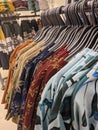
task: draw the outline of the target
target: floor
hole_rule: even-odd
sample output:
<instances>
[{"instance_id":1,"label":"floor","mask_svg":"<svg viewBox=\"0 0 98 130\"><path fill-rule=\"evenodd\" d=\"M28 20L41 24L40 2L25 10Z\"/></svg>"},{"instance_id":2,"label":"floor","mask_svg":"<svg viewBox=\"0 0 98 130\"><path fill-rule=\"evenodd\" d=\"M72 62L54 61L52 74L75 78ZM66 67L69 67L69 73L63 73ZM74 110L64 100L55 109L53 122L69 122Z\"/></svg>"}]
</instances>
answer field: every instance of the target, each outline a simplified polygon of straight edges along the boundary
<instances>
[{"instance_id":1,"label":"floor","mask_svg":"<svg viewBox=\"0 0 98 130\"><path fill-rule=\"evenodd\" d=\"M7 121L6 122L5 117L7 111L4 109L4 105L1 104L1 102L2 96L4 91L2 90L1 89L1 84L0 87L0 130L8 130L6 129L10 130L14 129L12 130L17 130L17 125L15 124L10 120L11 121Z\"/></svg>"}]
</instances>

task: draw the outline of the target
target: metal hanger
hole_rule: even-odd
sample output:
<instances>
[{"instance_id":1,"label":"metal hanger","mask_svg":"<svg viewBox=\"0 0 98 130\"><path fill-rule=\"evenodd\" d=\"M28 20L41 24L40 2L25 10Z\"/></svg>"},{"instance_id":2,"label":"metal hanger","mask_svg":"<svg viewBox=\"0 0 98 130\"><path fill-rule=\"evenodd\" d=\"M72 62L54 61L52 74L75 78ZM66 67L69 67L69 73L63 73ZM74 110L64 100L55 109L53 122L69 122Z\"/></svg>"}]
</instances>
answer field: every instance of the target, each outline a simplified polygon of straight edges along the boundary
<instances>
[{"instance_id":1,"label":"metal hanger","mask_svg":"<svg viewBox=\"0 0 98 130\"><path fill-rule=\"evenodd\" d=\"M83 22L80 17L78 13L78 8L79 4L83 1L80 0L76 2L75 9L75 13L78 21L78 25L81 25L79 26L83 25Z\"/></svg>"},{"instance_id":2,"label":"metal hanger","mask_svg":"<svg viewBox=\"0 0 98 130\"><path fill-rule=\"evenodd\" d=\"M88 31L89 33L91 26L87 25L87 22L89 24L88 20L87 20L87 16L83 14L86 14L83 12L84 10L83 5L84 7L84 1L82 1L79 5L79 9L83 8L82 9L83 11L81 11L83 17L83 21L85 19L84 26L84 27L81 34L77 40L73 42L72 46L73 45L71 48L71 51L70 56L67 57L66 60L70 59L72 56L82 49L85 44L85 42L89 37L88 33L89 35ZM69 47L69 49L70 49L70 48ZM85 18L85 17L86 17L86 18Z\"/></svg>"},{"instance_id":3,"label":"metal hanger","mask_svg":"<svg viewBox=\"0 0 98 130\"><path fill-rule=\"evenodd\" d=\"M64 22L60 16L60 14L62 6L60 7L58 7L54 9L51 13L52 13L52 17L56 17L55 21L56 20L57 21L56 26L60 27L56 29L58 30L56 30L53 32L51 37L49 37L51 38L47 40L46 43L48 43L48 44L55 41L60 33L65 29L65 27ZM54 11L54 12L53 13L53 11Z\"/></svg>"},{"instance_id":4,"label":"metal hanger","mask_svg":"<svg viewBox=\"0 0 98 130\"><path fill-rule=\"evenodd\" d=\"M54 29L53 27L50 33L49 31L49 35L48 33L47 37L44 38L45 43L48 44L53 41L53 40L58 34L60 30L60 26L56 16L56 8L55 8L51 10L50 9L48 17L50 18L52 23L53 23L53 25Z\"/></svg>"},{"instance_id":5,"label":"metal hanger","mask_svg":"<svg viewBox=\"0 0 98 130\"><path fill-rule=\"evenodd\" d=\"M35 41L38 42L44 39L47 33L47 35L49 35L49 31L53 30L54 29L52 25L54 24L50 21L51 20L47 18L47 17L49 10L46 11L41 15L42 17L43 22L44 21L44 26L46 26L48 27L44 29L43 32L40 33L39 37L36 38ZM43 19L44 19L45 20L43 20Z\"/></svg>"},{"instance_id":6,"label":"metal hanger","mask_svg":"<svg viewBox=\"0 0 98 130\"><path fill-rule=\"evenodd\" d=\"M63 42L67 43L69 39L69 42L71 40L71 36L75 35L74 34L73 32L75 31L77 27L74 27L72 24L72 20L71 19L69 10L71 9L70 6L72 5L70 5L66 7L65 10L65 16L67 16L69 18L67 23L67 17L66 20L67 26L70 27L66 33L66 37L62 38L62 39L61 43L65 43ZM69 23L69 21L70 21L70 22ZM69 24L69 25L68 26L68 24ZM65 33L64 32L64 34L65 34Z\"/></svg>"},{"instance_id":7,"label":"metal hanger","mask_svg":"<svg viewBox=\"0 0 98 130\"><path fill-rule=\"evenodd\" d=\"M69 24L71 25L71 29L69 30L69 32L66 33L67 34L67 37L65 37L63 38L63 41L61 41L61 43L68 43L68 45L72 45L70 44L72 41L74 39L78 31L80 31L82 27L78 28L78 26L76 26L74 27L72 22L73 20L71 20L72 17L73 17L73 15L72 16L70 16L71 12L73 12L74 11L74 17L75 17L75 20L74 20L75 26L78 20L77 19L76 15L75 15L75 10L72 11L72 9L68 7L70 7L70 5L69 5L65 8L65 14L68 17L66 18L67 21L67 18L68 18L68 22L66 22L67 23L67 26ZM70 12L69 10L71 10ZM63 9L64 10L64 9ZM70 19L69 19L70 18ZM76 21L75 20L76 20ZM71 24L72 24L72 25Z\"/></svg>"},{"instance_id":8,"label":"metal hanger","mask_svg":"<svg viewBox=\"0 0 98 130\"><path fill-rule=\"evenodd\" d=\"M97 19L95 15L94 7L94 3L97 1L94 0L92 1L91 2L91 7L92 13L91 11L92 15L92 19L93 25L97 25L98 23L97 24Z\"/></svg>"},{"instance_id":9,"label":"metal hanger","mask_svg":"<svg viewBox=\"0 0 98 130\"><path fill-rule=\"evenodd\" d=\"M66 31L66 34L63 30L63 37L62 36L62 32L59 38L58 36L58 38L56 44L57 42L56 46L57 44L56 48L58 45L58 47L63 44L65 43L69 43L70 41L70 39L71 41L73 36L73 40L76 34L74 34L78 32L76 31L79 31L78 25L77 27L74 27L73 24L71 28L68 28L70 29ZM68 13L67 16L68 17L70 17L69 14L70 13L72 12L68 12L68 8L70 5L66 7L65 12L66 10L65 16L67 12ZM58 40L60 39L60 42L58 44ZM69 22L70 26L71 24L71 22ZM68 20L71 21L73 20ZM71 8L70 7L70 9L71 9ZM63 10L64 10L64 9L63 8ZM67 20L67 19L66 18L66 20ZM67 24L68 24L69 23L67 23ZM80 30L81 30L81 29L80 28ZM63 39L63 42L62 40Z\"/></svg>"},{"instance_id":10,"label":"metal hanger","mask_svg":"<svg viewBox=\"0 0 98 130\"><path fill-rule=\"evenodd\" d=\"M92 42L96 38L96 35L97 35L98 38L98 26L95 27L96 26L92 27L92 32L90 32L90 35L89 38L85 44L84 48L88 47L88 48L92 48L94 46L94 42ZM97 34L96 34L97 33Z\"/></svg>"},{"instance_id":11,"label":"metal hanger","mask_svg":"<svg viewBox=\"0 0 98 130\"><path fill-rule=\"evenodd\" d=\"M94 9L94 4L95 0L94 0L92 1L91 2L91 10L92 18L91 16L92 20L92 23L95 29L93 30L85 46L85 47L92 48L93 48L93 47L95 43L94 41L96 41L96 34L98 37L97 31L98 33L98 29L97 20L95 16Z\"/></svg>"},{"instance_id":12,"label":"metal hanger","mask_svg":"<svg viewBox=\"0 0 98 130\"><path fill-rule=\"evenodd\" d=\"M66 34L66 32L68 32L70 28L70 26L66 26L66 22L65 24L66 20L65 22L61 22L58 20L60 24L60 28L63 30L59 32L61 33L59 33L57 38L56 38L54 42L56 44L51 48L49 49L52 50L53 50L60 47L61 44L62 46L62 44L61 40L65 38L64 37L68 36ZM57 8L57 14L60 15L60 13L62 9L62 6L61 8ZM64 23L65 23L64 27L64 31L62 28ZM62 21L61 17L59 16L59 17L61 20ZM58 18L58 17L57 16L57 18Z\"/></svg>"},{"instance_id":13,"label":"metal hanger","mask_svg":"<svg viewBox=\"0 0 98 130\"><path fill-rule=\"evenodd\" d=\"M51 25L53 26L47 33L44 37L44 38L40 40L44 40L46 44L50 42L51 42L51 41L54 37L57 33L58 35L59 28L59 24L57 20L57 18L55 14L57 14L55 12L56 8L54 9L48 10L46 17L48 18L46 19L51 21Z\"/></svg>"},{"instance_id":14,"label":"metal hanger","mask_svg":"<svg viewBox=\"0 0 98 130\"><path fill-rule=\"evenodd\" d=\"M38 42L42 40L50 29L53 29L53 24L48 16L49 14L49 10L48 10L46 11L45 11L41 14L41 18L44 23L43 22L44 26L43 31L41 31L40 36L36 38L36 40L34 41ZM47 19L47 17L48 17L48 18Z\"/></svg>"},{"instance_id":15,"label":"metal hanger","mask_svg":"<svg viewBox=\"0 0 98 130\"><path fill-rule=\"evenodd\" d=\"M56 16L60 26L65 26L65 21L61 18L60 13L61 15L62 8L65 6L60 6L62 7L57 7L56 12Z\"/></svg>"},{"instance_id":16,"label":"metal hanger","mask_svg":"<svg viewBox=\"0 0 98 130\"><path fill-rule=\"evenodd\" d=\"M51 49L55 48L56 49L60 47L61 45L65 43L64 41L66 37L67 37L69 33L72 29L69 21L68 22L66 18L65 25L65 29L60 33L58 37L55 41L56 45ZM67 12L68 14L68 8L69 6L64 7L66 8L66 13L64 14L68 16ZM63 10L64 12L64 9ZM68 20L69 20L69 19L68 18ZM69 25L68 26L68 24L69 24ZM67 25L67 26L66 27L66 25Z\"/></svg>"},{"instance_id":17,"label":"metal hanger","mask_svg":"<svg viewBox=\"0 0 98 130\"><path fill-rule=\"evenodd\" d=\"M98 38L95 43L95 45L94 49L97 53L98 51Z\"/></svg>"},{"instance_id":18,"label":"metal hanger","mask_svg":"<svg viewBox=\"0 0 98 130\"><path fill-rule=\"evenodd\" d=\"M88 48L92 49L95 44L95 43L98 38L98 25L95 30L94 30L92 35L90 37L88 41L89 43Z\"/></svg>"},{"instance_id":19,"label":"metal hanger","mask_svg":"<svg viewBox=\"0 0 98 130\"><path fill-rule=\"evenodd\" d=\"M79 17L79 15L76 15L76 10L77 9L76 6L77 6L77 3L75 3L73 4L73 8L70 10L70 14L71 12L75 12L73 13L74 19L76 19L74 20L74 25L76 27L76 30L73 32L74 33L74 36L70 39L69 43L68 43L67 48L71 48L73 46L73 43L72 42L75 39L75 37L77 37L77 35L81 34L81 32L83 27L83 25L80 26L79 24L80 24L80 22L78 22L78 20L79 18L78 17ZM81 23L82 23L82 20ZM77 20L75 21L75 20Z\"/></svg>"},{"instance_id":20,"label":"metal hanger","mask_svg":"<svg viewBox=\"0 0 98 130\"><path fill-rule=\"evenodd\" d=\"M67 26L71 25L71 21L68 13L68 9L70 5L69 3L68 6L67 4L65 8L63 8L63 9L66 19L66 26Z\"/></svg>"},{"instance_id":21,"label":"metal hanger","mask_svg":"<svg viewBox=\"0 0 98 130\"><path fill-rule=\"evenodd\" d=\"M67 9L68 13L68 14L70 21L70 25L73 26L74 26L74 22L73 13L71 10L72 5L70 3L68 10Z\"/></svg>"},{"instance_id":22,"label":"metal hanger","mask_svg":"<svg viewBox=\"0 0 98 130\"><path fill-rule=\"evenodd\" d=\"M92 48L92 49L96 51L95 49L98 43L98 39L96 39L95 43Z\"/></svg>"},{"instance_id":23,"label":"metal hanger","mask_svg":"<svg viewBox=\"0 0 98 130\"><path fill-rule=\"evenodd\" d=\"M52 21L53 21L54 25L55 26L59 26L59 24L58 20L56 16L56 11L57 7L50 10L50 16L49 16Z\"/></svg>"},{"instance_id":24,"label":"metal hanger","mask_svg":"<svg viewBox=\"0 0 98 130\"><path fill-rule=\"evenodd\" d=\"M73 21L70 23L74 26L78 25L77 18L75 13L75 9L74 8L76 3L72 3L69 9L69 12L71 13L69 13L71 21Z\"/></svg>"},{"instance_id":25,"label":"metal hanger","mask_svg":"<svg viewBox=\"0 0 98 130\"><path fill-rule=\"evenodd\" d=\"M49 25L51 24L46 20L45 14L46 16L46 12L42 12L41 14L41 18L43 25L43 27L41 31L40 30L40 34L38 30L38 36L37 34L34 38L37 43L37 40L39 40L44 37L44 36L50 28L53 28Z\"/></svg>"},{"instance_id":26,"label":"metal hanger","mask_svg":"<svg viewBox=\"0 0 98 130\"><path fill-rule=\"evenodd\" d=\"M74 23L72 23L72 28L73 28L71 33L67 34L69 35L65 40L66 43L68 43L68 46L71 45L71 41L73 41L75 37L79 30L80 32L81 28L81 26L79 29L78 25L78 21L77 18L75 14L75 8L74 7L76 3L72 4L71 8L69 8L69 14L73 14L72 15L71 17L73 22L74 20ZM72 13L72 12L73 12L74 13Z\"/></svg>"},{"instance_id":27,"label":"metal hanger","mask_svg":"<svg viewBox=\"0 0 98 130\"><path fill-rule=\"evenodd\" d=\"M65 39L67 40L66 43L68 40L67 48L71 48L73 45L72 46L73 41L77 39L81 33L83 28L82 24L81 26L77 25L75 25L76 29L74 30L73 31L73 32L70 36L69 40Z\"/></svg>"},{"instance_id":28,"label":"metal hanger","mask_svg":"<svg viewBox=\"0 0 98 130\"><path fill-rule=\"evenodd\" d=\"M85 29L88 30L88 28L87 29L86 28L83 28L83 24L82 21L77 23L78 24L78 28L80 28L79 32L77 33L76 38L77 38L78 35L78 40L79 38L82 38L83 35L84 35L85 32L86 32ZM68 48L69 50L73 50L76 45L76 41L77 41L77 39L74 40L71 44L69 44ZM80 2L78 4L75 4L75 8L74 9L75 9L75 13L77 11L77 6L78 6L78 4L80 4ZM80 24L82 23L82 25L79 25ZM79 15L76 16L79 17ZM83 29L82 28L83 28ZM81 35L80 35L81 34ZM75 41L76 40L76 41Z\"/></svg>"},{"instance_id":29,"label":"metal hanger","mask_svg":"<svg viewBox=\"0 0 98 130\"><path fill-rule=\"evenodd\" d=\"M48 10L41 13L41 19L44 26L49 26L50 24L50 23L46 18L46 17Z\"/></svg>"},{"instance_id":30,"label":"metal hanger","mask_svg":"<svg viewBox=\"0 0 98 130\"><path fill-rule=\"evenodd\" d=\"M85 25L91 25L89 20L85 13L84 9L87 2L84 0L83 1L81 0L78 6L79 6L78 10L80 11L80 16L82 17L80 17L82 21L84 24Z\"/></svg>"}]
</instances>

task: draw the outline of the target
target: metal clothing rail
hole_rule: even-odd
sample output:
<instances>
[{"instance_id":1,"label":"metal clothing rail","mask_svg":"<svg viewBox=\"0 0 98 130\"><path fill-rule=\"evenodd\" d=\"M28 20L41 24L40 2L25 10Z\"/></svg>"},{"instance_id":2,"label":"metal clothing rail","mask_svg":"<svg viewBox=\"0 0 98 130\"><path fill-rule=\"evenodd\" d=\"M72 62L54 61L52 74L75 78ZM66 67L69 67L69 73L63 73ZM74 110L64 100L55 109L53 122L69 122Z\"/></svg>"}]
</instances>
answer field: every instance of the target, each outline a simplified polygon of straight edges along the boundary
<instances>
[{"instance_id":1,"label":"metal clothing rail","mask_svg":"<svg viewBox=\"0 0 98 130\"><path fill-rule=\"evenodd\" d=\"M24 15L22 16L17 16L17 18L23 18L34 17L40 17L40 15Z\"/></svg>"},{"instance_id":2,"label":"metal clothing rail","mask_svg":"<svg viewBox=\"0 0 98 130\"><path fill-rule=\"evenodd\" d=\"M0 19L1 21L6 20L13 20L23 18L31 18L29 17L33 18L36 17L40 17L40 15L24 15L16 14L12 13L14 14L6 13L8 14L1 14Z\"/></svg>"}]
</instances>

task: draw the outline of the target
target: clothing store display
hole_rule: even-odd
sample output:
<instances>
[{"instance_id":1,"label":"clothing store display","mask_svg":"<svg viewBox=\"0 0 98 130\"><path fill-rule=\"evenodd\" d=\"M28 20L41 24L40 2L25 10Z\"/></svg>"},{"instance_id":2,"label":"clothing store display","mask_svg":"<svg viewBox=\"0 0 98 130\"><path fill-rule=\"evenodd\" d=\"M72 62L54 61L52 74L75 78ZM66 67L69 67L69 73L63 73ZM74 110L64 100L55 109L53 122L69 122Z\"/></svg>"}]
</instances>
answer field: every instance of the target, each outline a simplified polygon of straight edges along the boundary
<instances>
[{"instance_id":1,"label":"clothing store display","mask_svg":"<svg viewBox=\"0 0 98 130\"><path fill-rule=\"evenodd\" d=\"M30 21L28 20L22 20L20 27L16 21L6 23L8 22L1 23L1 36L0 34L1 44L3 40L5 42L2 44L8 44L6 52L6 57L4 61L1 57L0 63L2 67L2 61L5 66L7 61L9 69L8 76L4 92L1 103L4 104L7 111L5 118L7 120L12 120L12 122L17 124L17 130L97 130L98 128L97 122L98 118L97 102L98 92L97 86L98 86L98 26L96 11L95 9L97 8L98 2L93 1L89 2L82 0L69 4L63 8L63 6L44 11L41 15L41 21L36 22L35 18ZM40 9L44 10L49 8L46 0L46 2ZM31 3L35 4L33 0L29 1L24 1L29 5L29 9L31 9ZM17 6L22 5L21 1L15 0L14 2ZM43 27L39 31L39 23L42 22ZM32 35L32 31L34 28L36 35ZM90 20L86 12L86 11L91 15ZM39 3L43 4L42 0L39 0ZM92 6L89 10L86 9ZM20 38L22 39L20 42Z\"/></svg>"}]
</instances>

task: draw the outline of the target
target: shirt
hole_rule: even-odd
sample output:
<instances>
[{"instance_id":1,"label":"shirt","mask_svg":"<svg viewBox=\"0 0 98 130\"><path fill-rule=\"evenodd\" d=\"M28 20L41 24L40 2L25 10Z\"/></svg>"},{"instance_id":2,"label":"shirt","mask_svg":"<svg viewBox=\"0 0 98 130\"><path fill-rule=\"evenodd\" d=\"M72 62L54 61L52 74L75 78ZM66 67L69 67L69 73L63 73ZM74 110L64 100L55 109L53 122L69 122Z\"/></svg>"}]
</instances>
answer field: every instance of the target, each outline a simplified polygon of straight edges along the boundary
<instances>
[{"instance_id":1,"label":"shirt","mask_svg":"<svg viewBox=\"0 0 98 130\"><path fill-rule=\"evenodd\" d=\"M80 130L93 130L93 129L97 130L98 128L98 122L97 124L98 119L97 104L98 103L96 95L97 97L98 95L98 87L97 89L98 81L98 77L95 77L95 80L94 78L89 80L84 83L77 93L74 100L74 119L72 123L73 125L73 130L79 129Z\"/></svg>"},{"instance_id":2,"label":"shirt","mask_svg":"<svg viewBox=\"0 0 98 130\"><path fill-rule=\"evenodd\" d=\"M49 48L54 45L52 44L50 45L43 50L45 51L40 52L37 56L33 57L25 66L20 77L19 84L20 85L16 88L15 88L12 102L8 111L8 115L10 112L11 116L13 115L17 116L15 115L19 115L17 114L21 112L18 111L20 111L20 107L22 107L21 110L22 111L24 110L24 106L26 98L26 97L28 90L29 87L32 79L33 79L33 74L35 70L35 68L38 62L40 62L40 60L43 60L49 57L53 52L48 52L48 48ZM20 88L20 92L19 90Z\"/></svg>"},{"instance_id":3,"label":"shirt","mask_svg":"<svg viewBox=\"0 0 98 130\"><path fill-rule=\"evenodd\" d=\"M76 64L83 56L84 55L91 50L87 48L85 49L80 53L79 53L70 60L71 61L67 63L69 64L65 64L67 65L65 66L51 78L46 85L46 86L42 94L40 103L42 103L44 99L45 99L49 92L50 93L51 93L51 99L53 97L54 91L53 91L55 88L55 91L59 83L60 78L64 75L65 71L66 72ZM51 92L50 91L51 89Z\"/></svg>"},{"instance_id":4,"label":"shirt","mask_svg":"<svg viewBox=\"0 0 98 130\"><path fill-rule=\"evenodd\" d=\"M91 74L96 72L94 71L98 71L97 70L98 63L97 63L96 64L90 73L87 74L89 75L84 76L80 83L80 84L77 85L77 86L74 90L72 94L72 98L71 105L72 103L74 107L74 101L76 94L79 90L81 87L84 81L85 82L89 77L89 80L93 79L94 76ZM70 110L72 111L71 117L72 115L71 119L72 117L72 123L74 119L74 117L73 112L74 114L74 109ZM95 62L97 62L98 59L98 55L95 59Z\"/></svg>"},{"instance_id":5,"label":"shirt","mask_svg":"<svg viewBox=\"0 0 98 130\"><path fill-rule=\"evenodd\" d=\"M9 87L7 94L6 99L8 103L9 105L12 99L14 88L16 88L17 87L19 83L19 79L22 72L23 68L25 64L26 63L27 63L29 59L30 59L34 56L35 56L46 47L39 48L42 46L40 45L41 46L37 46L36 48L30 49L32 50L25 53L27 54L21 55L23 56L19 59L21 60L18 60L19 65L18 63L17 65L17 69L16 67L13 74L13 78ZM33 53L30 52L33 51ZM29 55L28 56L28 57L25 56Z\"/></svg>"},{"instance_id":6,"label":"shirt","mask_svg":"<svg viewBox=\"0 0 98 130\"><path fill-rule=\"evenodd\" d=\"M94 60L94 57L98 54L96 53L93 55L93 53L92 54L93 56L94 56L94 57L91 56L91 57L88 57L88 54L87 57L84 58L83 62L80 63L79 66L77 66L77 68L75 68L74 72L72 72L72 74L70 75L70 73L68 75L66 75L65 79L67 79L67 80L64 81L62 86L60 86L60 89L59 88L57 93L57 97L55 98L54 104L53 104L52 111L51 111L51 119L50 120L52 120L52 118L54 118L55 116L53 116L53 114L55 115L56 113L55 112L56 110L59 110L59 104L61 101L62 100L62 96L64 95L65 92L66 92L66 90L69 88L64 86L66 86L66 82L68 81L68 79L71 79L73 75L73 76L84 68L84 66L86 66L88 62L89 63L90 61ZM57 104L58 104L58 107L57 107ZM89 56L90 56L90 55ZM94 55L95 55L95 56ZM84 65L83 65L84 64ZM59 86L58 86L59 87Z\"/></svg>"},{"instance_id":7,"label":"shirt","mask_svg":"<svg viewBox=\"0 0 98 130\"><path fill-rule=\"evenodd\" d=\"M36 120L36 124L35 129L39 129L37 130L41 129L41 125L40 127L41 124L42 122L42 125L43 126L43 122L43 120L45 116L44 102L47 98L49 100L48 104L52 104L50 103L53 102L53 99L56 92L53 90L56 90L57 87L59 82L60 77L71 68L74 64L78 62L78 60L80 60L83 55L84 55L89 51L90 51L87 47L86 49L82 51L82 52L78 54L73 58L72 59L71 61L58 72L50 79L46 85L46 87L45 87L43 92L41 96L41 100L40 100L37 113L38 113L38 116L35 118L37 118ZM44 123L45 124L44 126L46 126L46 123ZM44 129L43 127L42 126L42 128Z\"/></svg>"},{"instance_id":8,"label":"shirt","mask_svg":"<svg viewBox=\"0 0 98 130\"><path fill-rule=\"evenodd\" d=\"M17 55L19 52L20 50L21 52L21 48L22 50L25 46L29 46L27 45L33 41L31 40L26 41L25 43L21 44L17 47L16 48L12 54L11 53L10 62L9 72L8 76L7 81L4 92L2 100L2 104L3 103L7 102L5 101L5 97L7 93L8 88L12 78L13 72L13 70L16 64L16 59ZM20 48L20 49L19 50L19 48Z\"/></svg>"},{"instance_id":9,"label":"shirt","mask_svg":"<svg viewBox=\"0 0 98 130\"><path fill-rule=\"evenodd\" d=\"M42 93L43 89L45 82L44 84L45 79L44 77L48 75L46 75L48 71L49 70L50 70L53 65L53 70L52 75L50 74L49 73L50 78L55 72L56 73L59 68L61 68L60 66L64 65L66 62L67 61L63 61L63 56L60 60L60 56L62 56L62 53L64 57L64 52L66 57L68 54L66 56L66 52L65 50L61 50L63 51L59 52L59 55L57 52L53 54L55 54L55 59L54 56L49 58L51 59L47 62L49 64L45 64L46 60L44 63L44 67L43 69L43 65L42 63L42 67L40 66L42 68L38 69L39 71L40 69L39 73L38 71L35 73L38 74L34 77L36 77L34 81L33 79L33 82L31 83L33 83L28 92L27 100L26 101L26 106L28 107L25 107L25 111L26 110L24 115L23 118L24 118L23 129L33 129L35 120L35 116L34 114L36 113L36 109L38 102L40 98L40 94ZM36 105L35 102L33 104L32 100L36 101ZM32 118L33 116L33 122L31 122L32 120L31 116ZM33 94L33 95L30 94L34 93ZM33 115L30 114L33 113ZM38 87L35 86L37 85ZM28 117L28 122L27 120ZM30 103L30 107L29 105ZM32 124L33 126L31 126ZM53 59L55 60L52 60ZM38 78L39 77L41 78ZM47 80L46 81L47 83ZM27 111L28 110L30 111Z\"/></svg>"},{"instance_id":10,"label":"shirt","mask_svg":"<svg viewBox=\"0 0 98 130\"><path fill-rule=\"evenodd\" d=\"M59 111L56 119L49 124L48 129L53 129L55 127L57 128L70 129L72 128L72 123L71 125L72 120L71 116L73 111L73 106L74 106L72 102L70 101L74 98L72 98L73 91L77 88L76 87L80 86L80 84L84 83L86 81L86 77L84 80L84 77L89 75L89 78L95 71L96 73L96 69L98 69L98 64L94 63L96 64L92 65L88 68L87 67L85 71L84 69L78 73L74 76L73 76L72 80L73 78L73 82L70 80L70 82L69 81L67 82L66 82L69 88L67 89L65 93L61 102ZM57 124L58 121L59 123L59 125L54 125ZM72 83L70 84L68 83ZM59 121L60 119L60 123ZM79 99L80 101L80 98Z\"/></svg>"},{"instance_id":11,"label":"shirt","mask_svg":"<svg viewBox=\"0 0 98 130\"><path fill-rule=\"evenodd\" d=\"M46 117L47 114L46 115L47 107L48 107L48 110L52 108L55 100L54 95L55 96L55 93L57 93L55 89L52 89L52 90L50 94L47 93L46 95L47 95L46 98L43 100L43 102L40 102L40 109L41 109L41 113L39 112L40 113L40 116L41 118L38 119L41 119L43 125L43 121L42 120L46 118L43 118ZM55 104L56 109L58 105L59 107L58 100L57 100L57 104ZM53 93L53 96L50 97L48 98L48 97L50 94ZM55 115L55 112L53 111L53 113L51 114L51 116ZM48 88L46 92L51 90L51 88L50 89ZM45 123L46 127L44 128L46 130L47 129L47 125ZM48 107L49 104L50 104L51 107ZM80 62L80 63L83 63L85 60L83 62ZM62 91L64 93L63 88ZM60 95L57 98L58 99ZM90 54L90 52L89 53ZM47 103L49 103L47 104ZM45 106L45 105L47 105ZM46 106L48 106L46 107ZM39 126L41 126L39 125ZM96 54L95 55L96 55ZM85 55L86 56L86 55ZM89 61L89 60L88 60ZM80 66L81 66L81 65ZM67 66L68 67L68 66ZM79 67L79 66L78 66ZM76 69L76 68L75 69ZM74 73L73 73L74 74ZM45 93L44 93L45 94ZM57 94L58 95L58 94ZM42 98L43 99L43 98ZM60 100L61 101L61 100ZM53 110L53 109L52 109ZM54 110L55 110L55 109ZM45 121L45 120L44 121ZM46 121L47 122L47 121ZM37 128L37 127L36 127ZM39 127L38 128L39 128Z\"/></svg>"}]
</instances>

